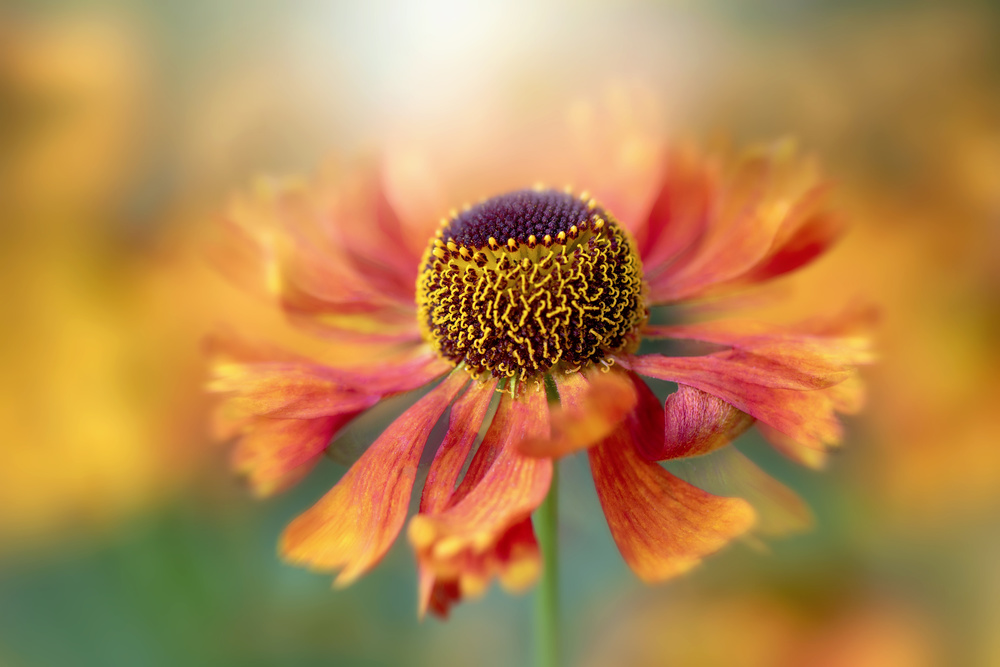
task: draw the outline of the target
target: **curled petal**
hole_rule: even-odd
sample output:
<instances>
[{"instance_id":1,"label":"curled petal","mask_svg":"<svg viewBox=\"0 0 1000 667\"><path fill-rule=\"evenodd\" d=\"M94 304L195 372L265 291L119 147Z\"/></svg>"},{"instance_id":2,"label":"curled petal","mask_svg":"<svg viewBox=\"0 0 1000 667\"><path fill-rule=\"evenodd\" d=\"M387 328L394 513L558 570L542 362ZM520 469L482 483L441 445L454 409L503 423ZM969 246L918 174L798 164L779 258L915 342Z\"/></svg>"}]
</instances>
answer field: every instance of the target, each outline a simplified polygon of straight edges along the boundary
<instances>
[{"instance_id":1,"label":"curled petal","mask_svg":"<svg viewBox=\"0 0 1000 667\"><path fill-rule=\"evenodd\" d=\"M526 439L518 445L523 455L539 458L549 457L557 458L588 447L605 438L635 407L637 399L636 389L631 379L624 373L613 370L607 373L595 372L586 375L581 372L555 376L560 399L559 407L551 411L551 426L552 434L550 439L534 438Z\"/></svg>"},{"instance_id":2,"label":"curled petal","mask_svg":"<svg viewBox=\"0 0 1000 667\"><path fill-rule=\"evenodd\" d=\"M462 596L482 594L492 576L499 576L502 584L511 589L521 589L533 582L539 571L538 551L530 527L530 514L542 501L547 493L552 473L552 460L523 457L517 450L521 439L547 434L548 428L548 409L544 392L536 391L516 400L507 395L502 398L494 418L461 483L444 510L431 513L419 513L410 523L409 538L416 551L421 574L421 610L428 608L436 590L447 589L455 581Z\"/></svg>"},{"instance_id":3,"label":"curled petal","mask_svg":"<svg viewBox=\"0 0 1000 667\"><path fill-rule=\"evenodd\" d=\"M632 570L644 581L660 581L689 570L706 556L717 551L732 539L746 532L754 522L754 512L750 505L741 499L714 496L691 485L670 473L656 463L647 461L639 456L629 429L620 427L607 439L588 451L596 488L613 537L623 557Z\"/></svg>"},{"instance_id":4,"label":"curled petal","mask_svg":"<svg viewBox=\"0 0 1000 667\"><path fill-rule=\"evenodd\" d=\"M820 390L806 391L787 388L784 375L773 376L754 368L750 373L745 365L716 355L700 357L666 357L659 355L646 355L632 358L630 363L635 372L647 376L688 385L719 398L760 421L780 431L805 446L821 450L824 445L837 443L841 437L841 427L834 413L835 404L829 392ZM771 384L758 384L761 380Z\"/></svg>"},{"instance_id":5,"label":"curled petal","mask_svg":"<svg viewBox=\"0 0 1000 667\"><path fill-rule=\"evenodd\" d=\"M282 536L280 551L285 560L317 570L341 570L334 584L345 587L376 564L385 554L404 522L420 456L431 429L468 378L459 370L453 373L391 424L330 492L288 526Z\"/></svg>"},{"instance_id":6,"label":"curled petal","mask_svg":"<svg viewBox=\"0 0 1000 667\"><path fill-rule=\"evenodd\" d=\"M678 390L667 397L665 404L665 425L664 452L653 458L660 460L706 454L728 444L748 429L755 422L752 417L715 396L686 385L679 385Z\"/></svg>"},{"instance_id":7,"label":"curled petal","mask_svg":"<svg viewBox=\"0 0 1000 667\"><path fill-rule=\"evenodd\" d=\"M774 241L770 253L729 288L740 284L751 285L791 272L809 263L823 254L840 239L846 228L842 220L825 209L828 192L826 187L819 186L808 192L786 219Z\"/></svg>"},{"instance_id":8,"label":"curled petal","mask_svg":"<svg viewBox=\"0 0 1000 667\"><path fill-rule=\"evenodd\" d=\"M763 471L735 447L724 447L707 455L669 462L668 468L689 483L714 494L740 497L748 501L757 513L757 520L753 527L753 533L765 536L777 536L803 532L812 526L813 520L811 511L797 494Z\"/></svg>"}]
</instances>

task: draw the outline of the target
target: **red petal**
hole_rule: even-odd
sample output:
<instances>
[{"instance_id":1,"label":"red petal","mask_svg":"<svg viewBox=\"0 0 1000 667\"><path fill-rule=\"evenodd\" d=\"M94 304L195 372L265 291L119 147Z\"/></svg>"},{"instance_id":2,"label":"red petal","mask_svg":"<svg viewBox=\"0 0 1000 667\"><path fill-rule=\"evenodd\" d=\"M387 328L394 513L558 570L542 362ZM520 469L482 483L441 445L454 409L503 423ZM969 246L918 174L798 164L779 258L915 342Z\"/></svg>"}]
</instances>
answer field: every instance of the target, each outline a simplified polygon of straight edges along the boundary
<instances>
[{"instance_id":1,"label":"red petal","mask_svg":"<svg viewBox=\"0 0 1000 667\"><path fill-rule=\"evenodd\" d=\"M288 526L282 537L280 551L287 561L320 570L342 570L334 583L339 586L347 585L371 568L382 558L403 525L422 449L432 428L469 377L457 370L392 423L330 492Z\"/></svg>"},{"instance_id":2,"label":"red petal","mask_svg":"<svg viewBox=\"0 0 1000 667\"><path fill-rule=\"evenodd\" d=\"M664 410L659 401L645 382L636 374L630 372L630 376L637 393L637 404L634 412L627 417L626 424L632 434L637 451L644 457L651 461L664 458L666 449L664 437L665 433L665 419Z\"/></svg>"},{"instance_id":3,"label":"red petal","mask_svg":"<svg viewBox=\"0 0 1000 667\"><path fill-rule=\"evenodd\" d=\"M704 230L695 246L665 267L651 266L646 269L652 303L667 303L704 296L769 278L798 267L814 258L829 246L839 229L824 213L824 189L819 185L815 167L810 163L798 159L787 143L749 153L737 162L732 173L724 176L713 193Z\"/></svg>"},{"instance_id":4,"label":"red petal","mask_svg":"<svg viewBox=\"0 0 1000 667\"><path fill-rule=\"evenodd\" d=\"M252 364L220 364L215 367L215 377L209 385L209 391L230 394L225 403L226 408L236 414L284 418L309 419L362 410L377 402L379 395L362 393L339 382L328 367L318 365L276 362Z\"/></svg>"},{"instance_id":5,"label":"red petal","mask_svg":"<svg viewBox=\"0 0 1000 667\"><path fill-rule=\"evenodd\" d=\"M410 240L409 230L404 228L387 195L382 171L379 167L365 170L341 182L337 198L327 212L331 233L347 251L347 255L354 269L382 292L412 303L420 257L429 238L421 239L420 243Z\"/></svg>"},{"instance_id":6,"label":"red petal","mask_svg":"<svg viewBox=\"0 0 1000 667\"><path fill-rule=\"evenodd\" d=\"M745 372L756 373L756 379L746 376L748 380L770 385L804 389L826 388L842 382L853 373L855 366L873 361L869 338L863 335L820 335L795 329L818 326L815 322L795 328L784 328L752 322L727 321L678 326L652 326L643 331L644 336L697 340L731 347L732 351L715 355L747 367Z\"/></svg>"},{"instance_id":7,"label":"red petal","mask_svg":"<svg viewBox=\"0 0 1000 667\"><path fill-rule=\"evenodd\" d=\"M619 371L603 373L598 371L586 375L581 372L555 376L560 400L559 407L551 411L552 438L533 438L522 441L518 447L523 455L539 458L557 458L588 447L605 438L635 407L637 396L635 386L627 375Z\"/></svg>"},{"instance_id":8,"label":"red petal","mask_svg":"<svg viewBox=\"0 0 1000 667\"><path fill-rule=\"evenodd\" d=\"M691 147L685 146L670 152L667 156L661 188L651 209L646 224L635 230L637 249L648 274L655 275L684 252L693 248L703 233L708 219L710 198L714 185L713 167L704 162Z\"/></svg>"},{"instance_id":9,"label":"red petal","mask_svg":"<svg viewBox=\"0 0 1000 667\"><path fill-rule=\"evenodd\" d=\"M660 581L688 570L706 556L718 550L735 537L747 531L755 520L751 506L741 499L714 496L687 483L668 472L658 464L642 459L636 450L633 435L627 428L619 428L608 439L588 451L596 488L613 537L623 557L632 570L644 581Z\"/></svg>"},{"instance_id":10,"label":"red petal","mask_svg":"<svg viewBox=\"0 0 1000 667\"><path fill-rule=\"evenodd\" d=\"M221 267L237 281L275 299L297 320L330 334L349 335L363 333L392 337L396 340L419 340L419 333L413 325L415 279L420 257L419 252L400 242L405 237L381 187L379 174L371 169L357 177L340 179L334 188L320 178L314 183L261 184L250 197L236 199L222 228L228 237L218 254Z\"/></svg>"},{"instance_id":11,"label":"red petal","mask_svg":"<svg viewBox=\"0 0 1000 667\"><path fill-rule=\"evenodd\" d=\"M786 238L776 238L771 252L758 266L740 278L740 284L750 284L762 282L795 270L809 263L826 252L844 233L844 224L840 219L823 210L812 210L797 219L790 217L785 224ZM817 188L799 204L801 208L818 209L825 204L826 188Z\"/></svg>"}]
</instances>

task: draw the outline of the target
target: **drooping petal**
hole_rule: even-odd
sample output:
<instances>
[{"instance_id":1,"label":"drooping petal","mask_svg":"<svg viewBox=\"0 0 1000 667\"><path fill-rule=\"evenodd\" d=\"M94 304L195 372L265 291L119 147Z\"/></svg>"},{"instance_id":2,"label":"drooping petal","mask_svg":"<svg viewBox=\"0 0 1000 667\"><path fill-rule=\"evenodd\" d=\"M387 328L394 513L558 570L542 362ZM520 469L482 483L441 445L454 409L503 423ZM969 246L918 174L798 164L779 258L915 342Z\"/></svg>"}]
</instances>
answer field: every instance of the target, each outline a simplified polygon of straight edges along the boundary
<instances>
[{"instance_id":1,"label":"drooping petal","mask_svg":"<svg viewBox=\"0 0 1000 667\"><path fill-rule=\"evenodd\" d=\"M410 523L409 538L416 551L421 575L421 611L431 607L431 600L458 600L455 596L441 596L446 591L457 592L462 596L481 595L495 575L507 589L520 590L532 583L540 570L539 553L530 522L530 515L546 496L552 473L552 460L523 457L518 451L518 443L526 437L537 437L548 432L548 408L543 391L532 391L516 400L504 394L493 420L461 483L443 510L418 514Z\"/></svg>"},{"instance_id":2,"label":"drooping petal","mask_svg":"<svg viewBox=\"0 0 1000 667\"><path fill-rule=\"evenodd\" d=\"M665 438L665 412L660 402L646 383L635 373L630 372L629 376L637 393L637 401L635 409L626 419L626 425L630 430L636 449L640 455L648 460L653 461L664 458L666 449Z\"/></svg>"},{"instance_id":3,"label":"drooping petal","mask_svg":"<svg viewBox=\"0 0 1000 667\"><path fill-rule=\"evenodd\" d=\"M371 568L382 558L403 525L421 452L431 430L468 378L462 371L456 371L392 423L336 485L311 508L291 522L282 536L280 551L285 560L317 570L340 570L334 585L346 586Z\"/></svg>"},{"instance_id":4,"label":"drooping petal","mask_svg":"<svg viewBox=\"0 0 1000 667\"><path fill-rule=\"evenodd\" d=\"M381 358L378 363L344 369L324 365L274 346L253 342L231 335L216 335L208 342L214 361L209 389L223 396L213 413L213 431L219 440L237 439L232 462L239 473L244 474L258 495L268 495L286 488L306 474L324 453L328 444L346 424L389 394L410 390L429 382L449 369L449 365L439 360L427 348L391 359Z\"/></svg>"},{"instance_id":5,"label":"drooping petal","mask_svg":"<svg viewBox=\"0 0 1000 667\"><path fill-rule=\"evenodd\" d=\"M649 582L661 581L691 569L706 556L719 550L732 539L746 532L754 522L754 512L750 505L741 499L714 496L691 485L670 473L658 464L644 460L637 452L632 434L628 428L619 428L607 439L588 451L596 488L613 537L625 561L640 578Z\"/></svg>"},{"instance_id":6,"label":"drooping petal","mask_svg":"<svg viewBox=\"0 0 1000 667\"><path fill-rule=\"evenodd\" d=\"M811 511L797 494L763 471L735 447L724 447L704 456L692 457L669 462L668 468L686 481L708 492L719 495L740 497L748 501L757 513L757 520L753 527L753 533L765 536L777 536L803 532L810 528L813 521Z\"/></svg>"},{"instance_id":7,"label":"drooping petal","mask_svg":"<svg viewBox=\"0 0 1000 667\"><path fill-rule=\"evenodd\" d=\"M635 407L637 396L635 386L627 374L616 370L605 373L598 371L587 374L580 372L555 376L560 400L559 407L551 411L551 439L534 438L526 439L518 445L523 455L539 458L557 458L588 447L605 438Z\"/></svg>"},{"instance_id":8,"label":"drooping petal","mask_svg":"<svg viewBox=\"0 0 1000 667\"><path fill-rule=\"evenodd\" d=\"M457 400L451 410L448 430L430 466L421 498L420 513L431 514L444 510L454 494L459 477L482 427L490 425L484 422L490 404L496 393L497 380L491 380L483 383L473 382L466 394Z\"/></svg>"}]
</instances>

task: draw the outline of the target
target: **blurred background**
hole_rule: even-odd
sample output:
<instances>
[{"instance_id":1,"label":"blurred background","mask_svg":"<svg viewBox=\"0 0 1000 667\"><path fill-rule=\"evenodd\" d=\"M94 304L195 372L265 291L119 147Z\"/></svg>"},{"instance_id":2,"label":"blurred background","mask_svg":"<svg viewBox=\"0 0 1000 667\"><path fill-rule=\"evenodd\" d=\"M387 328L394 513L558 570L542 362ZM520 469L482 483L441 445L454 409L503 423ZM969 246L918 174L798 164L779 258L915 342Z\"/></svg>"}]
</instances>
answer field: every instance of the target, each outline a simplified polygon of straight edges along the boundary
<instances>
[{"instance_id":1,"label":"blurred background","mask_svg":"<svg viewBox=\"0 0 1000 667\"><path fill-rule=\"evenodd\" d=\"M497 138L564 133L576 99L635 100L619 91L646 91L650 114L670 136L707 140L724 135L738 144L790 136L819 158L838 188L838 204L854 229L835 252L801 275L801 289L780 315L810 314L837 294L862 295L881 304L880 364L867 370L869 408L848 424L848 441L822 473L797 468L749 436L739 447L807 499L817 516L814 532L770 543L767 554L736 544L685 578L654 588L642 587L616 555L582 457L566 461L561 501L567 654L573 665L865 666L1000 665L1000 108L1000 5L991 2L589 1L266 2L262 0L5 1L0 11L0 292L0 666L151 665L519 665L531 658L530 600L493 591L481 602L461 605L448 623L416 621L415 568L404 540L376 571L346 591L329 591L329 578L283 566L274 553L280 528L334 483L344 468L327 460L298 488L266 503L255 502L226 469L226 450L208 439L203 342L206 334L224 323L289 337L278 317L220 278L204 258L209 229L232 195L265 174L310 174L328 159L348 160L391 145L431 147L443 164L489 171Z\"/></svg>"}]
</instances>

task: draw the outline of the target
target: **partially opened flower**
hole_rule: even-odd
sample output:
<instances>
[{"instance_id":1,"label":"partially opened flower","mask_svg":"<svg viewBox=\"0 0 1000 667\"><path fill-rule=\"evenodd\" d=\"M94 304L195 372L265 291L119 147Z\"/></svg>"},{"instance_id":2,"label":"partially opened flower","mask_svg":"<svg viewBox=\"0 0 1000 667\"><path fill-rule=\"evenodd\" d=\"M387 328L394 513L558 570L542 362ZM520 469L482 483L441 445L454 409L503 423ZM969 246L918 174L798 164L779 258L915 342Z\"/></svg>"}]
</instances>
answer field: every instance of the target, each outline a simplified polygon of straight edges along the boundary
<instances>
[{"instance_id":1,"label":"partially opened flower","mask_svg":"<svg viewBox=\"0 0 1000 667\"><path fill-rule=\"evenodd\" d=\"M646 212L621 219L601 202L623 203L634 188L593 196L540 186L495 195L438 220L404 220L399 211L408 210L377 169L339 180L335 187L291 185L238 204L230 221L246 258L259 262L265 284L291 318L336 345L364 342L369 352L352 366L332 365L261 347L233 347L216 366L212 390L223 393L227 432L238 436L235 461L257 492L269 495L305 475L349 421L389 396L428 385L431 389L386 428L327 495L289 525L280 542L283 558L312 569L337 572L336 585L347 585L378 563L403 528L423 449L435 448L417 512L407 531L419 564L420 610L445 615L455 600L482 592L494 577L512 591L531 585L542 563L531 517L549 491L555 459L585 449L610 530L627 564L645 581L659 581L684 571L756 525L764 534L802 527L809 515L795 495L762 472L728 444L755 423L780 452L809 465L821 464L825 448L842 437L836 413L853 411L861 400L854 366L867 360L868 350L850 318L782 328L744 321L650 325L654 308L727 295L790 272L825 252L839 232L813 168L784 145L750 152L739 159L705 158L686 148L666 153L656 189L645 201L629 200L623 210ZM659 462L717 452L714 471L748 499L714 495L668 472ZM700 356L638 354L643 339L680 339L701 342ZM675 382L678 388L661 404L643 377ZM438 420L448 423L442 441L427 442Z\"/></svg>"}]
</instances>

